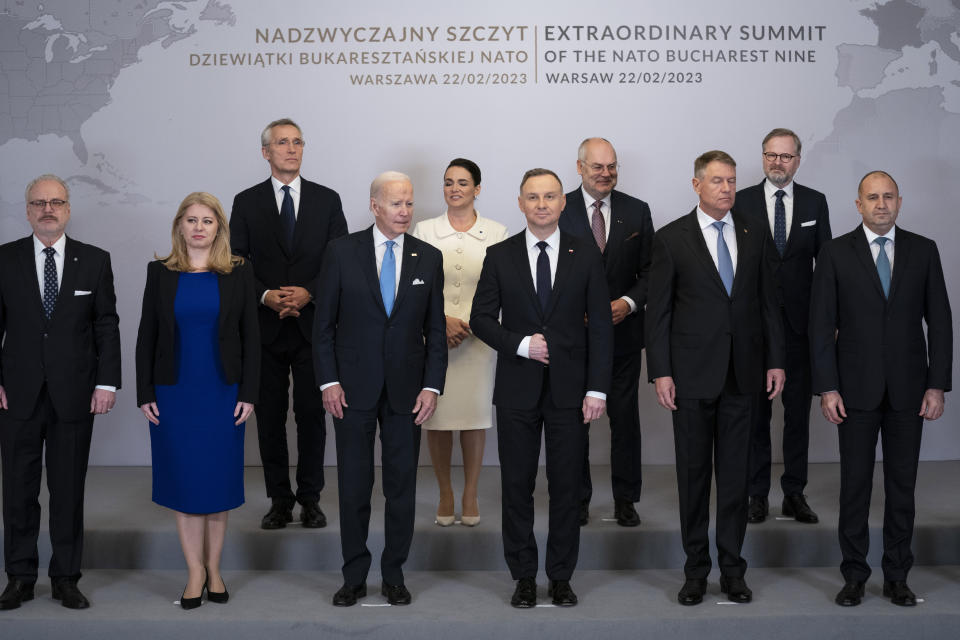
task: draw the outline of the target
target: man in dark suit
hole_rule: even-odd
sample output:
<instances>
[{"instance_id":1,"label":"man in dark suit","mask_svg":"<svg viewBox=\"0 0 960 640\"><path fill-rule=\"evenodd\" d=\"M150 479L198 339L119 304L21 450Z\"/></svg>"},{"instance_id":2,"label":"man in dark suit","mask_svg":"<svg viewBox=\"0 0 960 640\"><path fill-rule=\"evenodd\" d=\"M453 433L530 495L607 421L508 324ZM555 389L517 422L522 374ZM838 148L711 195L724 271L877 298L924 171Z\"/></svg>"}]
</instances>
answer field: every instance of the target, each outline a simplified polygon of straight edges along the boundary
<instances>
[{"instance_id":1,"label":"man in dark suit","mask_svg":"<svg viewBox=\"0 0 960 640\"><path fill-rule=\"evenodd\" d=\"M493 402L496 406L502 492L503 541L506 561L513 578L518 581L510 604L525 609L536 605L537 544L533 533L534 493L542 433L546 442L546 468L549 492L549 523L545 569L550 583L548 594L557 606L574 606L578 600L569 583L577 561L580 535L578 520L579 494L587 425L604 412L612 362L613 328L602 259L594 244L559 231L558 221L566 200L558 176L547 169L532 169L525 174L520 187L519 205L527 220L526 230L488 249L473 302L470 324L474 334L498 352Z\"/></svg>"},{"instance_id":2,"label":"man in dark suit","mask_svg":"<svg viewBox=\"0 0 960 640\"><path fill-rule=\"evenodd\" d=\"M52 582L52 596L70 609L89 608L89 602L76 586L81 574L84 487L94 415L110 412L121 383L121 356L112 269L108 252L72 239L63 234L71 213L68 187L60 178L48 174L31 181L26 190L27 218L34 232L31 236L0 246L0 452L2 456L4 555L8 583L0 598L0 610L16 608L33 597L39 562L37 544L41 518L39 501L44 445L50 503L49 525L52 551L48 572Z\"/></svg>"},{"instance_id":3,"label":"man in dark suit","mask_svg":"<svg viewBox=\"0 0 960 640\"><path fill-rule=\"evenodd\" d=\"M721 590L733 602L748 603L753 596L744 579L746 562L740 555L746 527L748 459L752 414L757 398L765 389L771 399L781 392L785 377L783 333L769 253L772 249L763 226L750 224L733 209L736 188L736 166L732 157L721 151L708 151L695 160L693 186L700 199L696 209L659 230L655 236L646 317L646 343L649 377L655 384L659 404L673 412L682 541L687 558L684 569L686 580L677 597L683 606L701 603L711 567L708 538L712 461L716 464L717 506L716 539Z\"/></svg>"},{"instance_id":4,"label":"man in dark suit","mask_svg":"<svg viewBox=\"0 0 960 640\"><path fill-rule=\"evenodd\" d=\"M769 231L769 239L776 249L772 254L776 264L779 306L783 320L786 350L786 380L782 398L784 419L783 432L783 450L784 472L780 480L783 493L782 514L805 523L818 523L818 516L809 506L803 493L807 482L810 406L812 398L807 324L814 262L822 245L832 238L826 197L821 193L792 181L800 163L801 141L790 129L778 128L769 132L762 142L762 158L765 181L737 192L737 209L752 226ZM770 425L773 402L761 398L753 426L750 463L748 522L759 523L765 520L769 512L768 500L771 478L771 448Z\"/></svg>"},{"instance_id":5,"label":"man in dark suit","mask_svg":"<svg viewBox=\"0 0 960 640\"><path fill-rule=\"evenodd\" d=\"M856 205L864 221L856 229L827 243L818 257L813 284L810 318L810 339L814 391L820 394L823 416L838 426L841 472L839 530L844 586L835 599L840 606L859 605L864 594L864 585L871 572L866 559L869 546L868 520L878 432L882 438L885 504L883 530L883 595L899 606L914 606L917 598L905 582L913 561L911 546L915 511L914 493L924 419L937 420L943 413L945 391L951 390L953 329L949 302L937 246L933 241L894 225L902 202L896 182L886 172L872 171L860 181Z\"/></svg>"},{"instance_id":6,"label":"man in dark suit","mask_svg":"<svg viewBox=\"0 0 960 640\"><path fill-rule=\"evenodd\" d=\"M250 260L254 267L262 346L260 390L256 410L258 439L267 493L273 503L260 524L263 529L279 529L291 522L294 502L300 502L302 526L314 528L326 526L326 518L318 503L324 484L323 468L326 428L321 396L314 377L311 344L317 278L328 241L347 234L347 226L337 192L300 177L304 141L299 127L288 118L271 122L261 134L262 154L271 168L271 178L236 195L230 221L232 252ZM286 430L289 378L293 378L293 407L297 428L296 495L291 488Z\"/></svg>"},{"instance_id":7,"label":"man in dark suit","mask_svg":"<svg viewBox=\"0 0 960 640\"><path fill-rule=\"evenodd\" d=\"M332 599L335 606L350 606L366 594L366 578L372 561L367 541L374 474L374 442L379 421L385 506L385 544L381 559L382 593L392 605L406 605L412 600L402 573L413 535L420 427L433 413L445 379L447 355L443 293L442 253L407 233L413 214L413 187L407 175L389 171L375 178L370 189L370 205L376 224L331 243L320 275L314 331L314 363L326 410L334 417L338 466L340 521L344 584Z\"/></svg>"},{"instance_id":8,"label":"man in dark suit","mask_svg":"<svg viewBox=\"0 0 960 640\"><path fill-rule=\"evenodd\" d=\"M582 179L582 187L566 194L566 205L559 219L560 231L595 242L602 253L614 326L614 362L607 410L611 431L610 458L615 517L619 525L630 527L640 525L640 519L634 506L641 494L641 441L638 394L648 273L653 235L651 216L647 203L614 189L618 175L617 155L611 143L603 138L590 138L583 141L578 150L577 170ZM580 525L587 524L592 490L589 462L589 443L587 435L581 492Z\"/></svg>"}]
</instances>

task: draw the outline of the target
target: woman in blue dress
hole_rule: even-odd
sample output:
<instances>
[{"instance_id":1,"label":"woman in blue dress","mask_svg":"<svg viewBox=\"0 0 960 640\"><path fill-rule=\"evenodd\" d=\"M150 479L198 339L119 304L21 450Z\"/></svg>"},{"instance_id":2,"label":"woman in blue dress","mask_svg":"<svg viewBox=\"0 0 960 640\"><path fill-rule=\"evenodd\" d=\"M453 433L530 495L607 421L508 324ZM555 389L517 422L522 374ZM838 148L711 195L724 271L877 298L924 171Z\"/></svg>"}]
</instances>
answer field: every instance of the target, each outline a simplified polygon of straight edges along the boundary
<instances>
[{"instance_id":1,"label":"woman in blue dress","mask_svg":"<svg viewBox=\"0 0 960 640\"><path fill-rule=\"evenodd\" d=\"M137 402L150 424L153 472L153 501L175 511L179 537L188 568L188 579L179 603L185 610L200 606L204 590L209 601L225 603L229 596L219 571L229 511L244 503L243 482L244 423L253 410L259 382L260 350L252 265L231 254L228 224L220 202L209 193L197 192L184 198L172 224L172 250L168 256L149 263L136 349Z\"/></svg>"}]
</instances>

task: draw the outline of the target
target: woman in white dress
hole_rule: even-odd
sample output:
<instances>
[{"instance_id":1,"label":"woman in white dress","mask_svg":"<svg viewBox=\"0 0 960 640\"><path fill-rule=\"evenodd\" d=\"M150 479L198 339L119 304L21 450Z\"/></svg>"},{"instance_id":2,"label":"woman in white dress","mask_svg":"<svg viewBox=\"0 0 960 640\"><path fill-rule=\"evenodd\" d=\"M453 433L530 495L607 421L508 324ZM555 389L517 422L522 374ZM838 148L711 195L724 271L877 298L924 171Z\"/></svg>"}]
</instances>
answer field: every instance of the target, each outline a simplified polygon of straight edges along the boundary
<instances>
[{"instance_id":1,"label":"woman in white dress","mask_svg":"<svg viewBox=\"0 0 960 640\"><path fill-rule=\"evenodd\" d=\"M482 461L486 430L492 426L492 396L496 353L472 335L468 322L473 298L487 247L507 238L507 228L497 222L479 216L473 206L480 191L481 175L479 167L469 159L457 158L445 170L443 191L448 210L441 216L418 223L413 231L414 236L435 246L443 252L444 298L449 356L444 395L440 398L435 414L422 427L427 430L427 442L439 487L440 498L435 522L442 527L455 523L455 506L451 477L451 462L454 431L459 431L465 475L462 499L461 524L472 527L479 523L478 480Z\"/></svg>"}]
</instances>

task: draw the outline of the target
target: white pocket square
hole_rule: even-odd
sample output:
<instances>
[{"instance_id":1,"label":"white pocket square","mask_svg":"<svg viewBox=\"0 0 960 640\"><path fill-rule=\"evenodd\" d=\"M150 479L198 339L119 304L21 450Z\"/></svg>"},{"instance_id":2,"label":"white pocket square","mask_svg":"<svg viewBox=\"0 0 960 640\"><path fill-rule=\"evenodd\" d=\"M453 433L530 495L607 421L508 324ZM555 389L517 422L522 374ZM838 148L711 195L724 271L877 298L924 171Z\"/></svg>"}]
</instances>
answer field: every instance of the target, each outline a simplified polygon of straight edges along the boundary
<instances>
[{"instance_id":1,"label":"white pocket square","mask_svg":"<svg viewBox=\"0 0 960 640\"><path fill-rule=\"evenodd\" d=\"M816 225L817 221L815 220L809 220L811 221L806 221L801 223L801 227L807 227Z\"/></svg>"},{"instance_id":2,"label":"white pocket square","mask_svg":"<svg viewBox=\"0 0 960 640\"><path fill-rule=\"evenodd\" d=\"M418 278L415 278L412 283L412 286L420 285L424 285L425 283L424 281Z\"/></svg>"},{"instance_id":3,"label":"white pocket square","mask_svg":"<svg viewBox=\"0 0 960 640\"><path fill-rule=\"evenodd\" d=\"M83 290L75 290L74 295L77 296L91 295L93 291Z\"/></svg>"}]
</instances>

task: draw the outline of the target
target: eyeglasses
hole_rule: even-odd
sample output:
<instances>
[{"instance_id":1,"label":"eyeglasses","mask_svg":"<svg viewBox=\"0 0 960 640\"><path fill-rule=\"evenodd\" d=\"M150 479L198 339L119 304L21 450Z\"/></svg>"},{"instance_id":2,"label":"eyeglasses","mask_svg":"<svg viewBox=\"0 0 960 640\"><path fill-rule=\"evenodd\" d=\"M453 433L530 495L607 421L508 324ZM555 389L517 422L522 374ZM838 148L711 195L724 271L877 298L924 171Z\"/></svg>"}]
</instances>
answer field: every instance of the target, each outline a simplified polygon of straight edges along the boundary
<instances>
[{"instance_id":1,"label":"eyeglasses","mask_svg":"<svg viewBox=\"0 0 960 640\"><path fill-rule=\"evenodd\" d=\"M795 158L800 158L799 154L795 155L794 154L784 153L779 154L771 152L766 152L762 154L765 159L770 162L774 162L779 158L780 162L787 163L791 161Z\"/></svg>"},{"instance_id":2,"label":"eyeglasses","mask_svg":"<svg viewBox=\"0 0 960 640\"><path fill-rule=\"evenodd\" d=\"M611 173L616 172L619 166L619 163L614 163L606 165L601 164L597 163L587 164L587 168L593 173L601 173L605 169Z\"/></svg>"},{"instance_id":3,"label":"eyeglasses","mask_svg":"<svg viewBox=\"0 0 960 640\"><path fill-rule=\"evenodd\" d=\"M54 199L50 200L37 200L29 201L27 205L39 210L45 210L48 205L55 210L59 210L69 203L68 201L61 199Z\"/></svg>"},{"instance_id":4,"label":"eyeglasses","mask_svg":"<svg viewBox=\"0 0 960 640\"><path fill-rule=\"evenodd\" d=\"M291 145L295 148L303 148L305 145L305 141L299 138L296 138L292 140L286 138L282 138L282 139L272 142L273 145L279 147L286 147Z\"/></svg>"}]
</instances>

